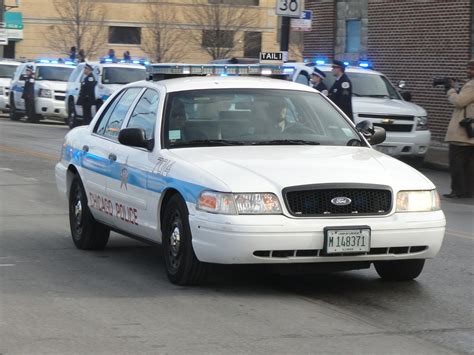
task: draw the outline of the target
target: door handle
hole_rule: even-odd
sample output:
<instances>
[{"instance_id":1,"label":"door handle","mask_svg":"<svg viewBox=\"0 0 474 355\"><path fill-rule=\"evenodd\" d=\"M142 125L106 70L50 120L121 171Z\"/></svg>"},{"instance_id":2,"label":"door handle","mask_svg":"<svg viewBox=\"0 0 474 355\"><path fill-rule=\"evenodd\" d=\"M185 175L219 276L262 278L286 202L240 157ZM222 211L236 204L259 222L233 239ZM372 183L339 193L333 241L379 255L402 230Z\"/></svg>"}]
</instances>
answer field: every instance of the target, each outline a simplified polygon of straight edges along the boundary
<instances>
[{"instance_id":1,"label":"door handle","mask_svg":"<svg viewBox=\"0 0 474 355\"><path fill-rule=\"evenodd\" d=\"M82 149L84 152L88 152L89 150L89 146L85 145L82 147Z\"/></svg>"},{"instance_id":2,"label":"door handle","mask_svg":"<svg viewBox=\"0 0 474 355\"><path fill-rule=\"evenodd\" d=\"M117 157L114 153L110 153L108 157L109 157L109 160L114 161L118 160L117 159Z\"/></svg>"}]
</instances>

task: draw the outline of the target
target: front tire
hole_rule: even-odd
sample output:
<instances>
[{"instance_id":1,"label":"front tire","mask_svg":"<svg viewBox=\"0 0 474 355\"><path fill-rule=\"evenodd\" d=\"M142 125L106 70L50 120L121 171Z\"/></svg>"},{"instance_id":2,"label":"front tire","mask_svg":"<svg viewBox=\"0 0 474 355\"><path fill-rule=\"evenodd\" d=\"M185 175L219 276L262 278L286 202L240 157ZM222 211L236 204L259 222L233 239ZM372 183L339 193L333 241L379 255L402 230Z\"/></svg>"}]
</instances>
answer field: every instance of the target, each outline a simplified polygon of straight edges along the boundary
<instances>
[{"instance_id":1,"label":"front tire","mask_svg":"<svg viewBox=\"0 0 474 355\"><path fill-rule=\"evenodd\" d=\"M21 114L17 112L14 102L13 98L10 94L10 107L9 114L10 120L15 121L21 120L22 116Z\"/></svg>"},{"instance_id":2,"label":"front tire","mask_svg":"<svg viewBox=\"0 0 474 355\"><path fill-rule=\"evenodd\" d=\"M96 221L93 217L88 206L86 193L80 178L76 175L73 179L71 186L69 198L69 216L71 233L74 244L78 249L85 250L99 250L104 249L108 241L110 232L109 228Z\"/></svg>"},{"instance_id":3,"label":"front tire","mask_svg":"<svg viewBox=\"0 0 474 355\"><path fill-rule=\"evenodd\" d=\"M196 285L200 283L204 280L207 273L207 265L199 261L194 252L192 245L192 238L188 216L189 214L185 203L179 195L174 195L167 204L163 220L162 234L163 238L162 243L163 256L166 272L169 279L173 284L182 285Z\"/></svg>"},{"instance_id":4,"label":"front tire","mask_svg":"<svg viewBox=\"0 0 474 355\"><path fill-rule=\"evenodd\" d=\"M392 281L407 281L412 280L419 276L424 268L425 260L423 259L416 259L414 260L407 260L387 261L375 262L374 265L376 270L379 275L383 280Z\"/></svg>"},{"instance_id":5,"label":"front tire","mask_svg":"<svg viewBox=\"0 0 474 355\"><path fill-rule=\"evenodd\" d=\"M68 115L66 119L66 123L71 129L77 126L78 126L76 115L75 107L73 99L69 99L68 102Z\"/></svg>"}]
</instances>

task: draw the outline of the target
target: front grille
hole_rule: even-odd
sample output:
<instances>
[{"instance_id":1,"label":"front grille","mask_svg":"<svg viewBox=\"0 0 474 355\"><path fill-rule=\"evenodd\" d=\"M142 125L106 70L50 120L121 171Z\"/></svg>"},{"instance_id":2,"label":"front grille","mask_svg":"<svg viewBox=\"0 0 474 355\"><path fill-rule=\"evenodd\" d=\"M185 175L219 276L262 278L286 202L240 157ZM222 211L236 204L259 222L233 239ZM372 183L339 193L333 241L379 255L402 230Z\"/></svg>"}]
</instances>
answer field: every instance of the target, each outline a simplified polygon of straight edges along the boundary
<instances>
[{"instance_id":1,"label":"front grille","mask_svg":"<svg viewBox=\"0 0 474 355\"><path fill-rule=\"evenodd\" d=\"M384 215L390 212L392 204L392 193L389 187L380 185L338 184L326 184L322 185L316 185L285 188L283 194L287 208L292 215L296 217L325 217L346 215ZM337 197L344 197L351 200L347 205L337 205L330 201Z\"/></svg>"},{"instance_id":2,"label":"front grille","mask_svg":"<svg viewBox=\"0 0 474 355\"><path fill-rule=\"evenodd\" d=\"M413 128L413 125L409 124L390 124L378 123L374 123L374 126L382 127L383 128L387 131L392 132L411 132Z\"/></svg>"},{"instance_id":3,"label":"front grille","mask_svg":"<svg viewBox=\"0 0 474 355\"><path fill-rule=\"evenodd\" d=\"M379 248L371 248L369 252L361 253L349 253L327 254L321 249L295 250L264 250L254 251L253 255L262 258L270 258L277 259L290 258L313 257L324 257L343 256L366 255L371 255L410 254L422 252L428 249L428 246L401 246L403 247Z\"/></svg>"},{"instance_id":4,"label":"front grille","mask_svg":"<svg viewBox=\"0 0 474 355\"><path fill-rule=\"evenodd\" d=\"M386 119L397 120L411 121L414 121L414 116L408 115L395 115L375 114L366 114L360 113L359 112L358 117L363 118Z\"/></svg>"}]
</instances>

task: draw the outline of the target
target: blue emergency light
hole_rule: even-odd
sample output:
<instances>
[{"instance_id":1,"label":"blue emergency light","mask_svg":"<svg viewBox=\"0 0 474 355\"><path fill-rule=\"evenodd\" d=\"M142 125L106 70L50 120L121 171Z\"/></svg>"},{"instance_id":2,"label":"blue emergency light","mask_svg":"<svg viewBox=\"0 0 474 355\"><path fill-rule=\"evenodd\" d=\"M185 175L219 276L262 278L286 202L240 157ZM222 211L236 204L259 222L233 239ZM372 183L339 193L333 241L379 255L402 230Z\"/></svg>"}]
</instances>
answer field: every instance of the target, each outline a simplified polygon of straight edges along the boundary
<instances>
[{"instance_id":1,"label":"blue emergency light","mask_svg":"<svg viewBox=\"0 0 474 355\"><path fill-rule=\"evenodd\" d=\"M371 63L367 61L361 61L360 60L359 65L361 68L365 68L367 69L372 67Z\"/></svg>"},{"instance_id":2,"label":"blue emergency light","mask_svg":"<svg viewBox=\"0 0 474 355\"><path fill-rule=\"evenodd\" d=\"M72 65L76 65L77 63L73 61L67 60L61 59L63 58L55 59L40 58L40 59L35 60L35 63L48 64L61 64Z\"/></svg>"}]
</instances>

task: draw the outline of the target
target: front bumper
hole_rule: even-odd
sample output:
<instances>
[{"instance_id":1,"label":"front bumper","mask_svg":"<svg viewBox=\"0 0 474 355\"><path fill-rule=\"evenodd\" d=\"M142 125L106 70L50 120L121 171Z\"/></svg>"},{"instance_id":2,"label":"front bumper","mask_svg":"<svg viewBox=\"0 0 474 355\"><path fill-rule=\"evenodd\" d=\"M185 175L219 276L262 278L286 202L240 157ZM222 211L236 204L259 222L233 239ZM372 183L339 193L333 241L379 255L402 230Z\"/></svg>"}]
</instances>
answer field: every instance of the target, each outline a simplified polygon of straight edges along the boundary
<instances>
[{"instance_id":1,"label":"front bumper","mask_svg":"<svg viewBox=\"0 0 474 355\"><path fill-rule=\"evenodd\" d=\"M38 97L35 101L35 109L37 114L42 115L48 117L57 117L63 119L67 117L66 107L65 106L65 101L56 100L48 98L42 98Z\"/></svg>"},{"instance_id":2,"label":"front bumper","mask_svg":"<svg viewBox=\"0 0 474 355\"><path fill-rule=\"evenodd\" d=\"M401 132L387 132L386 140L382 143L373 147L377 150L388 155L398 157L403 156L410 157L423 157L426 153L430 144L431 136L431 132L427 130L425 131L419 131L403 133Z\"/></svg>"},{"instance_id":3,"label":"front bumper","mask_svg":"<svg viewBox=\"0 0 474 355\"><path fill-rule=\"evenodd\" d=\"M204 262L227 264L246 264L301 263L368 261L433 258L438 252L443 240L445 229L445 218L442 211L418 213L397 213L383 217L341 218L289 218L283 215L263 216L234 216L216 215L198 211L193 215L189 216L194 250L198 259ZM357 226L368 225L371 229L371 252L361 255L347 254L336 256L324 256L324 235L323 228L328 227Z\"/></svg>"}]
</instances>

